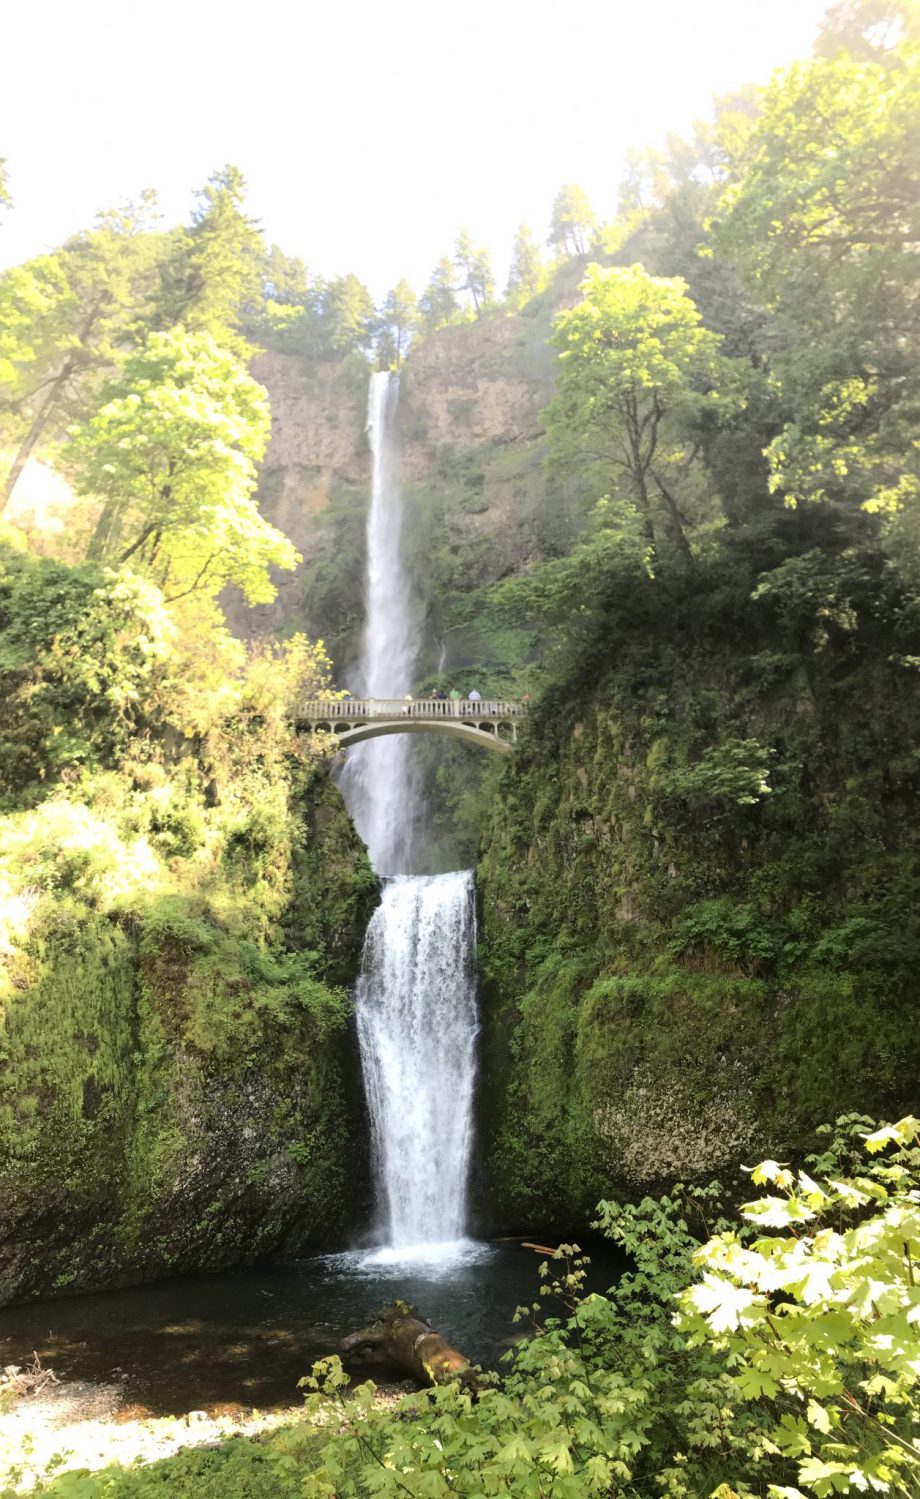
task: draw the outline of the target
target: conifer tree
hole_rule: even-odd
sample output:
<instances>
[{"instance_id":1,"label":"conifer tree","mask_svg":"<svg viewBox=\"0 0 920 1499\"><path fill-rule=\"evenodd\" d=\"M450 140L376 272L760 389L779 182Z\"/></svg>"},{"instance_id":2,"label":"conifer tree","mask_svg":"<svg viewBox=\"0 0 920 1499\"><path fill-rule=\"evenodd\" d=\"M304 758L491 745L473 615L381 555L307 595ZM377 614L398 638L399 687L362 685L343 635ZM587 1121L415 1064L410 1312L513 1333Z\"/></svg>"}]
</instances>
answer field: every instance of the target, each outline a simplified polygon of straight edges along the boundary
<instances>
[{"instance_id":1,"label":"conifer tree","mask_svg":"<svg viewBox=\"0 0 920 1499\"><path fill-rule=\"evenodd\" d=\"M419 302L421 325L427 333L456 321L460 310L454 283L455 277L454 262L448 255L440 259Z\"/></svg>"},{"instance_id":2,"label":"conifer tree","mask_svg":"<svg viewBox=\"0 0 920 1499\"><path fill-rule=\"evenodd\" d=\"M264 250L260 229L244 212L246 184L239 168L229 165L214 174L199 192L190 226L176 235L173 252L164 268L160 321L168 326L179 323L191 330L209 333L220 342L242 354L248 348L238 331L243 310L258 301Z\"/></svg>"},{"instance_id":3,"label":"conifer tree","mask_svg":"<svg viewBox=\"0 0 920 1499\"><path fill-rule=\"evenodd\" d=\"M566 184L559 190L554 201L548 242L560 256L583 256L587 253L592 235L597 227L597 220L586 192L576 184Z\"/></svg>"},{"instance_id":4,"label":"conifer tree","mask_svg":"<svg viewBox=\"0 0 920 1499\"><path fill-rule=\"evenodd\" d=\"M506 291L506 299L516 306L520 306L541 289L544 276L543 258L532 231L526 224L519 226L515 239Z\"/></svg>"},{"instance_id":5,"label":"conifer tree","mask_svg":"<svg viewBox=\"0 0 920 1499\"><path fill-rule=\"evenodd\" d=\"M372 340L375 316L374 301L366 287L353 272L324 284L321 295L321 350L328 355L344 354L354 349L368 348Z\"/></svg>"},{"instance_id":6,"label":"conifer tree","mask_svg":"<svg viewBox=\"0 0 920 1499\"><path fill-rule=\"evenodd\" d=\"M469 293L475 316L479 318L494 298L494 277L488 250L474 246L468 230L461 227L456 242L454 260L462 278L460 289Z\"/></svg>"},{"instance_id":7,"label":"conifer tree","mask_svg":"<svg viewBox=\"0 0 920 1499\"><path fill-rule=\"evenodd\" d=\"M377 354L381 368L399 368L408 348L412 334L419 325L418 301L411 287L405 279L401 279L385 298L378 319Z\"/></svg>"}]
</instances>

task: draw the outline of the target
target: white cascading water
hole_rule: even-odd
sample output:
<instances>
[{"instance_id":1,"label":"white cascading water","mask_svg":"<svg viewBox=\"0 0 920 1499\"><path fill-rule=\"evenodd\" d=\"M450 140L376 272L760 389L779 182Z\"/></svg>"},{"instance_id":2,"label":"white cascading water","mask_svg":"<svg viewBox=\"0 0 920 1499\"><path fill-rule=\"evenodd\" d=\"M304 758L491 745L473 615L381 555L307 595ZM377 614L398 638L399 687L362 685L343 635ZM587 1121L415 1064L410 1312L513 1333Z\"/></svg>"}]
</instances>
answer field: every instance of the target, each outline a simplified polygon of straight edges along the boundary
<instances>
[{"instance_id":1,"label":"white cascading water","mask_svg":"<svg viewBox=\"0 0 920 1499\"><path fill-rule=\"evenodd\" d=\"M371 740L350 750L339 784L377 872L385 877L382 899L368 929L355 998L361 1061L370 1118L378 1191L387 1220L388 1256L436 1259L455 1250L464 1232L471 1142L477 1024L475 989L475 906L472 873L465 871L421 877L411 874L421 797L410 736L394 735ZM403 512L394 429L399 390L397 377L382 372L371 377L367 426L373 456L373 480L367 528L366 617L359 668L352 685L359 695L399 699L412 691L419 644L418 613L402 548Z\"/></svg>"},{"instance_id":2,"label":"white cascading water","mask_svg":"<svg viewBox=\"0 0 920 1499\"><path fill-rule=\"evenodd\" d=\"M475 959L475 912L472 873L462 871L427 877L396 877L386 883L381 904L369 924L357 997L358 1026L378 1176L389 1223L389 1246L397 1250L458 1240L465 1229L467 1179L471 1139L476 1030Z\"/></svg>"},{"instance_id":3,"label":"white cascading water","mask_svg":"<svg viewBox=\"0 0 920 1499\"><path fill-rule=\"evenodd\" d=\"M367 525L367 558L365 582L365 620L359 663L352 684L357 697L400 699L412 691L419 644L418 615L402 550L403 509L393 428L399 393L398 377L382 372L371 376L367 425L373 460L371 497ZM372 740L351 750L339 781L359 833L368 848L372 864L380 875L411 873L414 833L420 797L410 736L394 735Z\"/></svg>"}]
</instances>

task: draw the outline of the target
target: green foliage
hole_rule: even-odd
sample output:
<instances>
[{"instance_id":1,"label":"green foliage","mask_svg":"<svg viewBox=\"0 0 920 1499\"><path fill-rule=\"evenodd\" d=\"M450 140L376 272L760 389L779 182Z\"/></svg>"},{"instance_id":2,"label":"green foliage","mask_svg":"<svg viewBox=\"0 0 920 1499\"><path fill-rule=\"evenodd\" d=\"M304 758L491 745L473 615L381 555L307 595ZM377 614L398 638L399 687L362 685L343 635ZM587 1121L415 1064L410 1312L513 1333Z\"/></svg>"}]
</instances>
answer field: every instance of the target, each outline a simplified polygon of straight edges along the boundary
<instances>
[{"instance_id":1,"label":"green foliage","mask_svg":"<svg viewBox=\"0 0 920 1499\"><path fill-rule=\"evenodd\" d=\"M448 255L439 261L418 304L425 332L433 332L457 320L460 314L460 306L457 296L457 289L454 285L455 273L453 260Z\"/></svg>"},{"instance_id":2,"label":"green foliage","mask_svg":"<svg viewBox=\"0 0 920 1499\"><path fill-rule=\"evenodd\" d=\"M109 762L126 743L144 705L163 672L175 631L157 590L142 579L89 564L74 569L49 560L37 561L0 547L0 687L7 710L0 743L0 798L18 798L27 788L53 784L62 770Z\"/></svg>"},{"instance_id":3,"label":"green foliage","mask_svg":"<svg viewBox=\"0 0 920 1499\"><path fill-rule=\"evenodd\" d=\"M153 316L163 245L151 226L153 197L144 193L139 204L99 216L95 229L73 237L54 256L43 256L0 276L0 378L6 388L2 419L3 435L16 446L0 500L0 510L6 505L26 460L52 438L58 441L72 421L84 419L97 400L100 386L137 342L139 329Z\"/></svg>"},{"instance_id":4,"label":"green foliage","mask_svg":"<svg viewBox=\"0 0 920 1499\"><path fill-rule=\"evenodd\" d=\"M107 389L95 415L73 434L72 447L82 491L105 499L90 550L93 557L112 558L148 573L172 600L197 590L214 594L228 582L237 583L250 603L270 601L276 592L269 573L271 565L292 568L298 559L291 542L262 518L251 497L256 481L256 466L268 440L269 414L265 394L233 355L220 348L209 335L178 330L150 335L142 348L127 361L122 378Z\"/></svg>"},{"instance_id":5,"label":"green foliage","mask_svg":"<svg viewBox=\"0 0 920 1499\"><path fill-rule=\"evenodd\" d=\"M353 1389L336 1356L319 1362L306 1380L308 1425L253 1443L235 1439L213 1453L185 1453L149 1469L61 1475L36 1491L55 1496L140 1496L191 1480L195 1493L253 1494L278 1493L320 1499L381 1495L512 1495L540 1499L580 1499L617 1493L635 1499L662 1493L678 1499L823 1499L835 1493L917 1493L920 1482L916 1429L920 1351L916 1329L920 1139L913 1117L876 1130L861 1116L846 1116L824 1130L825 1150L800 1172L768 1159L751 1171L752 1183L774 1190L742 1208L740 1225L724 1216L721 1187L683 1188L633 1204L601 1203L599 1226L624 1255L627 1267L607 1295L584 1294L585 1258L576 1245L563 1245L540 1268L540 1300L518 1312L530 1331L508 1356L502 1377L481 1377L477 1392L456 1384L401 1397L391 1408L380 1408L371 1382Z\"/></svg>"},{"instance_id":6,"label":"green foliage","mask_svg":"<svg viewBox=\"0 0 920 1499\"><path fill-rule=\"evenodd\" d=\"M386 296L378 317L377 354L380 367L399 369L419 320L417 298L406 280L402 279Z\"/></svg>"},{"instance_id":7,"label":"green foliage","mask_svg":"<svg viewBox=\"0 0 920 1499\"><path fill-rule=\"evenodd\" d=\"M542 289L546 276L542 255L533 233L527 225L521 225L515 238L505 296L508 303L513 306L521 306Z\"/></svg>"},{"instance_id":8,"label":"green foliage","mask_svg":"<svg viewBox=\"0 0 920 1499\"><path fill-rule=\"evenodd\" d=\"M885 512L917 503L920 479L908 436L917 411L915 328L917 288L910 250L920 228L920 57L913 43L865 58L838 51L779 73L764 94L762 112L734 164L734 176L723 195L716 242L735 256L770 312L769 359L791 413L768 450L772 485L790 501L820 500Z\"/></svg>"},{"instance_id":9,"label":"green foliage","mask_svg":"<svg viewBox=\"0 0 920 1499\"><path fill-rule=\"evenodd\" d=\"M696 763L667 770L656 778L658 787L664 795L686 800L702 816L723 815L732 806L756 805L772 792L768 781L771 751L761 746L756 739L738 739L727 737L707 752Z\"/></svg>"},{"instance_id":10,"label":"green foliage","mask_svg":"<svg viewBox=\"0 0 920 1499\"><path fill-rule=\"evenodd\" d=\"M769 1495L826 1494L874 1491L912 1494L920 1491L920 1463L916 1435L916 1390L920 1374L915 1267L920 1249L920 1222L917 1211L918 1121L910 1117L868 1134L864 1146L873 1155L894 1147L882 1162L864 1167L858 1175L820 1180L768 1160L753 1170L752 1181L775 1191L741 1209L744 1219L765 1234L746 1244L735 1231L716 1235L695 1257L703 1279L683 1294L678 1326L695 1346L704 1343L726 1358L736 1398L761 1404L758 1427L751 1456L773 1472ZM782 1469L792 1466L799 1489L784 1483Z\"/></svg>"},{"instance_id":11,"label":"green foliage","mask_svg":"<svg viewBox=\"0 0 920 1499\"><path fill-rule=\"evenodd\" d=\"M261 296L246 312L245 325L250 336L267 347L297 356L309 366L318 362L340 362L351 356L365 356L379 330L379 320L368 289L352 274L330 279L309 277L302 262L289 259L273 246L264 265ZM368 368L363 365L364 379Z\"/></svg>"},{"instance_id":12,"label":"green foliage","mask_svg":"<svg viewBox=\"0 0 920 1499\"><path fill-rule=\"evenodd\" d=\"M598 223L586 192L576 184L568 184L560 188L553 203L549 242L559 255L585 256Z\"/></svg>"},{"instance_id":13,"label":"green foliage","mask_svg":"<svg viewBox=\"0 0 920 1499\"><path fill-rule=\"evenodd\" d=\"M60 326L63 319L73 313L76 297L70 285L61 258L48 255L6 270L0 278L0 381L7 391L10 403L18 402L28 393L34 381L33 367L44 371L60 353Z\"/></svg>"},{"instance_id":14,"label":"green foliage","mask_svg":"<svg viewBox=\"0 0 920 1499\"><path fill-rule=\"evenodd\" d=\"M582 285L583 301L558 316L553 342L560 351L558 394L550 413L552 438L560 458L568 461L586 451L601 483L625 483L625 493L636 507L647 546L652 550L664 540L688 553L685 523L674 491L678 484L688 485L686 426L705 402L713 406L721 397L715 386L719 338L701 325L701 316L680 278L653 278L640 265L606 270L592 264Z\"/></svg>"},{"instance_id":15,"label":"green foliage","mask_svg":"<svg viewBox=\"0 0 920 1499\"><path fill-rule=\"evenodd\" d=\"M348 1214L343 1167L353 1121L344 1103L346 995L376 884L314 744L300 742L291 722L294 702L332 691L326 653L299 635L284 644L245 648L231 640L212 602L167 606L159 589L131 572L89 563L72 567L5 549L0 554L0 686L7 706L0 755L0 1184L11 1233L0 1252L0 1298L67 1283L80 1286L253 1258L284 1242L308 1242Z\"/></svg>"},{"instance_id":16,"label":"green foliage","mask_svg":"<svg viewBox=\"0 0 920 1499\"><path fill-rule=\"evenodd\" d=\"M722 963L737 964L749 971L774 962L779 954L778 936L756 907L750 904L738 906L728 896L719 899L701 902L687 909L675 924L674 934L669 944L669 952L678 957L712 955Z\"/></svg>"},{"instance_id":17,"label":"green foliage","mask_svg":"<svg viewBox=\"0 0 920 1499\"><path fill-rule=\"evenodd\" d=\"M157 322L159 327L181 324L191 331L204 333L244 358L249 350L238 330L245 308L257 296L263 251L260 231L244 211L246 186L239 168L229 164L213 174L199 192L189 228L175 234L163 270Z\"/></svg>"},{"instance_id":18,"label":"green foliage","mask_svg":"<svg viewBox=\"0 0 920 1499\"><path fill-rule=\"evenodd\" d=\"M461 278L458 290L467 292L474 315L478 318L487 310L494 298L494 278L491 266L491 259L487 249L475 246L467 229L462 228L458 234L454 254L454 263Z\"/></svg>"}]
</instances>

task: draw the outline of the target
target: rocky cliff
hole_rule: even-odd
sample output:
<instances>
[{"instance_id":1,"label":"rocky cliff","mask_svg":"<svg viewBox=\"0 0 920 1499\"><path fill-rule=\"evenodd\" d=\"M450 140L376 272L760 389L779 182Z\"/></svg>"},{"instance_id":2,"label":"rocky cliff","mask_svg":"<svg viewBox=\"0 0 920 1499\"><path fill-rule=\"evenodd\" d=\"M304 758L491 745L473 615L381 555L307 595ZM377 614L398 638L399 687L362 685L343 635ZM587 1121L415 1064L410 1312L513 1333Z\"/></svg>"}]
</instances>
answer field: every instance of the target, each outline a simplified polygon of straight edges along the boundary
<instances>
[{"instance_id":1,"label":"rocky cliff","mask_svg":"<svg viewBox=\"0 0 920 1499\"><path fill-rule=\"evenodd\" d=\"M880 563L852 571L832 620L825 603L799 599L794 612L755 592L757 558L741 552L683 575L649 578L625 565L612 571L603 620L569 657L534 713L495 799L479 869L484 1001L483 1142L495 1219L505 1225L581 1222L603 1195L718 1177L741 1191L740 1165L766 1155L793 1159L814 1146L816 1126L850 1110L892 1118L917 1107L920 1054L914 1011L920 944L917 909L920 833L915 812L920 696L904 654L917 627ZM809 517L790 517L787 529L808 538Z\"/></svg>"},{"instance_id":2,"label":"rocky cliff","mask_svg":"<svg viewBox=\"0 0 920 1499\"><path fill-rule=\"evenodd\" d=\"M546 483L542 412L552 392L555 358L546 341L554 310L571 289L565 285L519 312L503 311L476 323L450 327L416 343L400 375L401 389L399 412L404 486L410 509L408 543L417 589L426 607L422 677L440 663L442 669L505 667L507 655L476 628L477 606L483 592L498 580L560 550L569 538L576 518L563 513ZM248 637L303 630L326 640L341 678L354 657L361 618L365 518L371 466L364 431L369 370L355 355L342 363L312 364L295 356L269 352L258 355L251 368L270 395L273 432L260 477L259 498L264 514L293 538L305 560L296 575L278 578L279 594L275 604L253 610L230 598L228 608L235 632Z\"/></svg>"},{"instance_id":3,"label":"rocky cliff","mask_svg":"<svg viewBox=\"0 0 920 1499\"><path fill-rule=\"evenodd\" d=\"M377 887L337 792L322 769L293 789L289 819L243 824L204 884L211 897L139 894L123 909L101 909L79 849L87 840L80 812L52 806L40 815L66 822L65 852L40 855L61 864L56 887L33 909L24 945L0 948L11 983L0 1008L0 1303L15 1296L128 1284L170 1273L217 1269L281 1252L333 1247L364 1222L370 1207L362 1171L366 1134L346 989L354 974ZM267 907L275 906L271 884L278 895L267 940L259 941Z\"/></svg>"}]
</instances>

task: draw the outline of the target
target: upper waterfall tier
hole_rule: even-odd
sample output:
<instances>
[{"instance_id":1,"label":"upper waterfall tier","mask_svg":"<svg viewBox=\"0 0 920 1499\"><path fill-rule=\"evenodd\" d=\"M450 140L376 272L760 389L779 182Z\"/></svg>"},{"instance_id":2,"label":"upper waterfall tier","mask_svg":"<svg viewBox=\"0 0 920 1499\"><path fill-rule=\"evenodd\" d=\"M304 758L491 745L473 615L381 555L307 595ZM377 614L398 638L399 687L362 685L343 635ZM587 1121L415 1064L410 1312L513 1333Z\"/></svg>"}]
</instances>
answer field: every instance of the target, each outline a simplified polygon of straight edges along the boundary
<instances>
[{"instance_id":1,"label":"upper waterfall tier","mask_svg":"<svg viewBox=\"0 0 920 1499\"><path fill-rule=\"evenodd\" d=\"M359 665L350 685L358 696L399 699L412 689L418 646L418 612L402 551L403 500L399 482L395 421L399 392L398 378L384 371L371 376L367 428L373 462L371 495L367 524L367 557L365 583L366 614ZM404 738L392 737L353 747L339 781L360 835L366 842L374 868L382 874L411 873L415 822L420 799L412 747Z\"/></svg>"}]
</instances>

